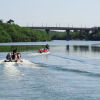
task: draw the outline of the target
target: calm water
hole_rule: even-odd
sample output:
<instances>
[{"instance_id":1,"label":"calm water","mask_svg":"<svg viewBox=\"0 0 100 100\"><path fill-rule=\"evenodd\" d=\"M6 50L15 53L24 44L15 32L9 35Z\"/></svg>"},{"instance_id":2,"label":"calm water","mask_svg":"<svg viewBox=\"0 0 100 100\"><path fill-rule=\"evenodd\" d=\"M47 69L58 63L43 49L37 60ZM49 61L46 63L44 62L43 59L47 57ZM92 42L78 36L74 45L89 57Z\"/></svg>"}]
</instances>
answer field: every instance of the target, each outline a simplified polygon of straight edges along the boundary
<instances>
[{"instance_id":1,"label":"calm water","mask_svg":"<svg viewBox=\"0 0 100 100\"><path fill-rule=\"evenodd\" d=\"M39 42L17 43L7 43L0 44L0 100L100 100L100 42L92 41L53 41L52 42ZM15 47L19 50L17 51L22 53L23 62L21 63L7 62L3 62L7 53L12 51ZM50 52L45 54L41 54L37 53L37 52L40 47L44 47L43 45L47 44L48 43L50 46Z\"/></svg>"}]
</instances>

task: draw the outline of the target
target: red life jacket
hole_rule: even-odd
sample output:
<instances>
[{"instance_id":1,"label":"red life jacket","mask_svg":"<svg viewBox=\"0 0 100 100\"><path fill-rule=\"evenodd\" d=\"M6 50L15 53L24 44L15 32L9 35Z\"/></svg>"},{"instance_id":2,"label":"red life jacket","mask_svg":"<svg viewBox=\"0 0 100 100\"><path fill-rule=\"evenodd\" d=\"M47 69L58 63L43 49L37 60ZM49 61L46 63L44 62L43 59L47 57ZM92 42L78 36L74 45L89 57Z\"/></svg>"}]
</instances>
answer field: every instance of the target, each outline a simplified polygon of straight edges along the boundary
<instances>
[{"instance_id":1,"label":"red life jacket","mask_svg":"<svg viewBox=\"0 0 100 100\"><path fill-rule=\"evenodd\" d=\"M43 52L47 52L47 49L44 49Z\"/></svg>"},{"instance_id":2,"label":"red life jacket","mask_svg":"<svg viewBox=\"0 0 100 100\"><path fill-rule=\"evenodd\" d=\"M41 47L38 51L40 53L42 51Z\"/></svg>"}]
</instances>

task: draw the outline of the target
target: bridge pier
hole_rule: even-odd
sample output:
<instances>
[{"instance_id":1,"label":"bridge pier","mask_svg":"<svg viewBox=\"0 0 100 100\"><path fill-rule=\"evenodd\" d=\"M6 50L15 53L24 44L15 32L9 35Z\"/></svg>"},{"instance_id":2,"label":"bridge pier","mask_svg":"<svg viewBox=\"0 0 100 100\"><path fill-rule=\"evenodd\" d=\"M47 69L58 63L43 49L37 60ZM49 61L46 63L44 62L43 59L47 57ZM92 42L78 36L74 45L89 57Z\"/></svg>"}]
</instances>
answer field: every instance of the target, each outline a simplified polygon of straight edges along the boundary
<instances>
[{"instance_id":1,"label":"bridge pier","mask_svg":"<svg viewBox=\"0 0 100 100\"><path fill-rule=\"evenodd\" d=\"M89 30L85 30L86 36L86 38L84 39L88 40L89 34Z\"/></svg>"},{"instance_id":2,"label":"bridge pier","mask_svg":"<svg viewBox=\"0 0 100 100\"><path fill-rule=\"evenodd\" d=\"M45 29L45 30L48 35L50 30L49 29Z\"/></svg>"},{"instance_id":3,"label":"bridge pier","mask_svg":"<svg viewBox=\"0 0 100 100\"><path fill-rule=\"evenodd\" d=\"M70 30L68 28L66 31L66 40L69 41L70 39Z\"/></svg>"}]
</instances>

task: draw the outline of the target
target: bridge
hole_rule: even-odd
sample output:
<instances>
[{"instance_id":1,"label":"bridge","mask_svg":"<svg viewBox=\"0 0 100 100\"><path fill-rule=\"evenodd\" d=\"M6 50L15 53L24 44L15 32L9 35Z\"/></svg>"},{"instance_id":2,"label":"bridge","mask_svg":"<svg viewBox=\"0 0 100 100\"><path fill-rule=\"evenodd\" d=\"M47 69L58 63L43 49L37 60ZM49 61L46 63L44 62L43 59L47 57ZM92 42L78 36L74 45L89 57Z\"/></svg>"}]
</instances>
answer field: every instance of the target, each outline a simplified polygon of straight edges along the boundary
<instances>
[{"instance_id":1,"label":"bridge","mask_svg":"<svg viewBox=\"0 0 100 100\"><path fill-rule=\"evenodd\" d=\"M94 32L99 29L98 27L86 28L87 27L84 28L80 27L82 28L76 27L29 27L29 28L37 30L45 30L48 35L49 33L49 31L52 30L65 30L66 32L66 40L70 40L70 31L85 31L86 35L86 40L88 40L88 35L90 31L93 32Z\"/></svg>"}]
</instances>

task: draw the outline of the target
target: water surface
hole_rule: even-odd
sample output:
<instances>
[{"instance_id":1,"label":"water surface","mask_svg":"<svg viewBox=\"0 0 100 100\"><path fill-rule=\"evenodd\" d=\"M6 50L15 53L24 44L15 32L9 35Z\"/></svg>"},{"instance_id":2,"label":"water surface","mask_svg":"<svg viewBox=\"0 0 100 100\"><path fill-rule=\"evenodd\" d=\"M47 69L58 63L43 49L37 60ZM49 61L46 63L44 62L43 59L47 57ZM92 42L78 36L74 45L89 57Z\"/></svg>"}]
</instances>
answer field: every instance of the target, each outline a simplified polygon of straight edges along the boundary
<instances>
[{"instance_id":1,"label":"water surface","mask_svg":"<svg viewBox=\"0 0 100 100\"><path fill-rule=\"evenodd\" d=\"M18 43L5 43L1 44L0 49L0 100L99 100L100 98L100 50L99 41L51 41L53 42L48 42ZM18 52L21 52L23 61L22 63L7 62L3 62L7 53L12 51L15 48L17 48ZM44 47L45 43L46 45L48 43L50 46L50 52L46 53L40 54L37 52L40 47Z\"/></svg>"}]
</instances>

